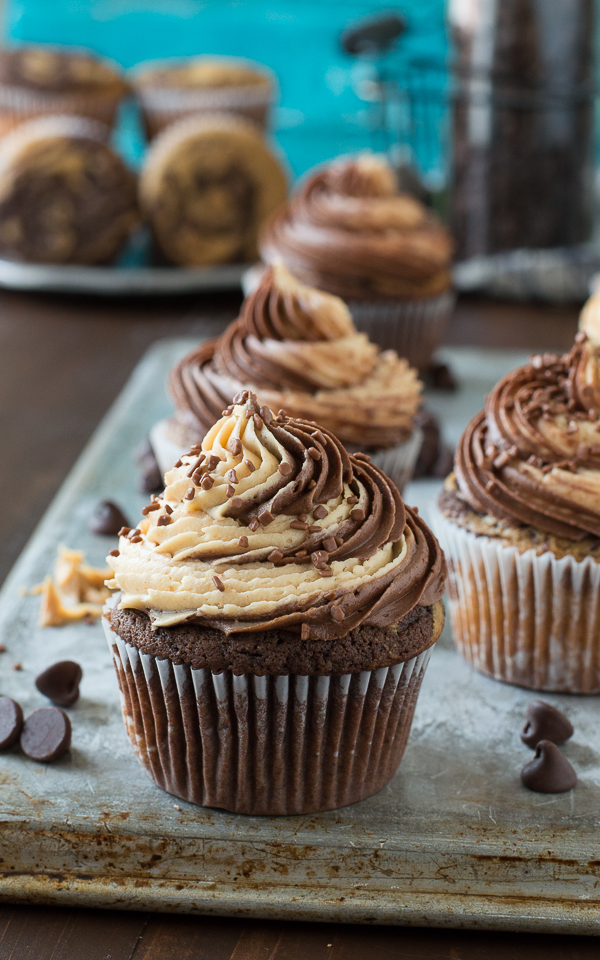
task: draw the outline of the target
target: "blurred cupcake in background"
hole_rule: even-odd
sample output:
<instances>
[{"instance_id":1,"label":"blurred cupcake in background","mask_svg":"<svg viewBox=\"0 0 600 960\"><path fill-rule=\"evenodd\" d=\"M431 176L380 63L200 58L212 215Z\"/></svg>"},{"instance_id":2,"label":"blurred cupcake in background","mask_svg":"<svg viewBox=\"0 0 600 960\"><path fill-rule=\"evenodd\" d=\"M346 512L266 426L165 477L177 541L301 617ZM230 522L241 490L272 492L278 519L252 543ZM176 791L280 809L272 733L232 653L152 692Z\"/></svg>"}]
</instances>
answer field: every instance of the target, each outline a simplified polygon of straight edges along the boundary
<instances>
[{"instance_id":1,"label":"blurred cupcake in background","mask_svg":"<svg viewBox=\"0 0 600 960\"><path fill-rule=\"evenodd\" d=\"M287 192L287 178L282 165L255 125L238 117L217 114L183 120L164 131L149 150L140 179L140 200L143 211L151 227L157 252L165 261L183 266L205 266L230 262L251 262L258 255L258 232L269 216L285 199Z\"/></svg>"},{"instance_id":2,"label":"blurred cupcake in background","mask_svg":"<svg viewBox=\"0 0 600 960\"><path fill-rule=\"evenodd\" d=\"M277 83L274 74L263 65L240 59L214 56L201 56L182 60L156 62L139 66L131 73L132 81L140 106L148 138L151 139L172 123L185 117L210 112L223 112L236 114L251 120L264 129L268 126L270 109L276 95Z\"/></svg>"},{"instance_id":3,"label":"blurred cupcake in background","mask_svg":"<svg viewBox=\"0 0 600 960\"><path fill-rule=\"evenodd\" d=\"M300 280L341 297L348 303L356 326L383 348L393 348L422 371L428 366L435 348L441 343L454 302L450 272L453 244L448 230L435 215L413 196L399 192L393 170L383 158L370 154L362 154L354 158L342 158L318 170L294 193L286 206L276 212L264 229L261 240L261 256L267 263L279 256Z\"/></svg>"},{"instance_id":4,"label":"blurred cupcake in background","mask_svg":"<svg viewBox=\"0 0 600 960\"><path fill-rule=\"evenodd\" d=\"M109 262L123 247L132 229L139 222L136 179L120 158L107 144L108 128L96 121L72 116L35 119L23 124L0 140L0 257L18 261L53 264L95 264Z\"/></svg>"},{"instance_id":5,"label":"blurred cupcake in background","mask_svg":"<svg viewBox=\"0 0 600 960\"><path fill-rule=\"evenodd\" d=\"M598 305L592 302L582 316L582 329L572 350L565 355L545 354L532 357L530 363L508 374L488 395L484 411L476 416L466 428L455 454L455 471L449 477L431 520L449 561L449 606L454 638L461 653L477 669L497 679L538 690L583 693L600 693L600 329Z\"/></svg>"},{"instance_id":6,"label":"blurred cupcake in background","mask_svg":"<svg viewBox=\"0 0 600 960\"><path fill-rule=\"evenodd\" d=\"M339 440L325 428L259 407L255 396L244 390L197 446L183 455L167 473L165 493L146 506L136 529L122 529L119 546L108 559L114 575L108 586L120 592L109 602L103 622L118 678L126 731L141 765L162 789L194 803L247 814L290 815L337 808L374 794L390 780L402 758L429 655L444 626L443 594L447 569L440 547L422 519L405 505L391 481L367 458L349 455Z\"/></svg>"},{"instance_id":7,"label":"blurred cupcake in background","mask_svg":"<svg viewBox=\"0 0 600 960\"><path fill-rule=\"evenodd\" d=\"M0 50L0 135L31 118L50 115L76 115L101 121L110 128L113 124L119 104L129 89L117 66L90 53L34 45Z\"/></svg>"},{"instance_id":8,"label":"blurred cupcake in background","mask_svg":"<svg viewBox=\"0 0 600 960\"><path fill-rule=\"evenodd\" d=\"M423 439L414 422L420 405L422 385L415 370L392 350L382 351L362 333L357 332L348 309L340 298L301 284L279 259L268 267L257 289L243 303L240 316L219 338L205 342L181 360L170 374L170 391L177 411L175 419L159 422L150 436L161 467L165 468L193 444L201 441L221 412L243 388L251 388L265 404L275 410L284 409L291 416L318 423L335 433L351 452L363 451L402 489L412 473Z\"/></svg>"}]
</instances>

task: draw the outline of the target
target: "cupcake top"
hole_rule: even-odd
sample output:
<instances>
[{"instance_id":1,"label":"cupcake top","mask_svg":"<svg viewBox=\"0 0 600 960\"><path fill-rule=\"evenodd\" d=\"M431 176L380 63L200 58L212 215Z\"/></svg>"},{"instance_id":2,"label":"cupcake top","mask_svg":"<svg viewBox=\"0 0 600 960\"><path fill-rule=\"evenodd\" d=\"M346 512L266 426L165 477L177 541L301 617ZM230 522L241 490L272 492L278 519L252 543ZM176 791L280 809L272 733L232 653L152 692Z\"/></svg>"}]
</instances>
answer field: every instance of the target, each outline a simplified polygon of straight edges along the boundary
<instances>
[{"instance_id":1,"label":"cupcake top","mask_svg":"<svg viewBox=\"0 0 600 960\"><path fill-rule=\"evenodd\" d=\"M409 194L399 193L394 173L384 159L365 153L353 159L338 160L314 173L292 197L288 204L275 213L264 229L261 242L261 254L268 263L279 255L300 280L350 300L367 300L393 298L424 298L441 293L450 286L450 266L453 246L449 232L431 211Z\"/></svg>"},{"instance_id":2,"label":"cupcake top","mask_svg":"<svg viewBox=\"0 0 600 960\"><path fill-rule=\"evenodd\" d=\"M67 52L40 46L26 46L13 49L0 50L0 83L37 92L57 94L69 94L97 92L112 92L118 95L126 92L126 85L115 69L92 55L80 52Z\"/></svg>"},{"instance_id":3,"label":"cupcake top","mask_svg":"<svg viewBox=\"0 0 600 960\"><path fill-rule=\"evenodd\" d=\"M171 372L170 389L182 422L194 434L201 438L237 392L247 386L257 391L261 401L276 410L284 406L291 416L314 420L333 431L344 442L364 445L366 434L371 447L389 447L410 436L422 386L415 370L392 350L383 352L355 329L348 309L341 299L299 283L279 259L268 267L257 290L245 300L239 317L220 338L205 343L185 357Z\"/></svg>"},{"instance_id":4,"label":"cupcake top","mask_svg":"<svg viewBox=\"0 0 600 960\"><path fill-rule=\"evenodd\" d=\"M526 525L557 537L579 542L589 536L600 537L600 356L599 323L591 308L582 318L582 328L571 351L565 355L547 354L532 356L530 363L505 376L487 397L485 409L472 420L464 432L456 451L455 470L460 496L479 514L489 515L509 524Z\"/></svg>"},{"instance_id":5,"label":"cupcake top","mask_svg":"<svg viewBox=\"0 0 600 960\"><path fill-rule=\"evenodd\" d=\"M405 507L395 486L365 455L350 456L332 433L308 421L290 419L281 411L276 418L247 391L242 392L208 433L204 440L166 474L166 492L144 509L144 519L135 530L122 530L118 554L107 558L115 576L107 585L121 591L120 609L140 609L148 615L154 628L189 621L233 634L283 628L299 633L301 639L341 637L360 625L384 627L403 619L415 606L430 606L443 595L446 564L436 539L415 512Z\"/></svg>"},{"instance_id":6,"label":"cupcake top","mask_svg":"<svg viewBox=\"0 0 600 960\"><path fill-rule=\"evenodd\" d=\"M199 56L174 65L148 67L136 73L136 85L143 87L154 87L180 89L192 89L252 86L271 86L271 81L267 73L262 71L259 65L255 66L240 60L223 57Z\"/></svg>"}]
</instances>

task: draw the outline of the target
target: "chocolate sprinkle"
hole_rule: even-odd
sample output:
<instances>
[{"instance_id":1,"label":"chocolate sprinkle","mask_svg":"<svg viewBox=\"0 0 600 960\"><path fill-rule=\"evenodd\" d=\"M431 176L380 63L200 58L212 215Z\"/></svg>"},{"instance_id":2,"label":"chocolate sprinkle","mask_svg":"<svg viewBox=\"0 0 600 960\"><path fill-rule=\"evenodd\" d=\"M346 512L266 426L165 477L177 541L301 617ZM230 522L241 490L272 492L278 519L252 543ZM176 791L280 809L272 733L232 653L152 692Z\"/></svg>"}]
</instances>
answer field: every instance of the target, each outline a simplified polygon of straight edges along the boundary
<instances>
[{"instance_id":1,"label":"chocolate sprinkle","mask_svg":"<svg viewBox=\"0 0 600 960\"><path fill-rule=\"evenodd\" d=\"M225 587L223 583L218 576L214 575L213 574L212 579L212 580L215 586L219 591L223 592L225 591Z\"/></svg>"},{"instance_id":2,"label":"chocolate sprinkle","mask_svg":"<svg viewBox=\"0 0 600 960\"><path fill-rule=\"evenodd\" d=\"M317 519L324 519L328 514L328 510L320 503L313 511L313 516Z\"/></svg>"},{"instance_id":3,"label":"chocolate sprinkle","mask_svg":"<svg viewBox=\"0 0 600 960\"><path fill-rule=\"evenodd\" d=\"M335 621L340 622L345 619L345 613L339 605L333 605L330 610L330 614Z\"/></svg>"},{"instance_id":4,"label":"chocolate sprinkle","mask_svg":"<svg viewBox=\"0 0 600 960\"><path fill-rule=\"evenodd\" d=\"M249 544L248 538L245 536L241 536L238 540L237 542L239 547L242 548L247 548Z\"/></svg>"},{"instance_id":5,"label":"chocolate sprinkle","mask_svg":"<svg viewBox=\"0 0 600 960\"><path fill-rule=\"evenodd\" d=\"M213 478L206 474L202 478L200 485L202 489L206 491L211 489L214 484Z\"/></svg>"},{"instance_id":6,"label":"chocolate sprinkle","mask_svg":"<svg viewBox=\"0 0 600 960\"><path fill-rule=\"evenodd\" d=\"M188 501L194 500L195 496L195 492L196 492L194 487L190 487L186 492L184 495L184 499Z\"/></svg>"}]
</instances>

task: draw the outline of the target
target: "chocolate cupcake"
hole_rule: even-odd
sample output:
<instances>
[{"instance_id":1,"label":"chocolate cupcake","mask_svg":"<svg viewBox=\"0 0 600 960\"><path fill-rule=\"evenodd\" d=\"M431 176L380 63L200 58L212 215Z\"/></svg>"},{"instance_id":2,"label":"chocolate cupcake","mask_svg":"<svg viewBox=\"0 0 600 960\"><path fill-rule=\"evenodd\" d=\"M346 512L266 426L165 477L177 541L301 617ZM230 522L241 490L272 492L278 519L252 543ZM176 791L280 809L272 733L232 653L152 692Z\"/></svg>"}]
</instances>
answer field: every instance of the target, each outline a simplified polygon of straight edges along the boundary
<instances>
[{"instance_id":1,"label":"chocolate cupcake","mask_svg":"<svg viewBox=\"0 0 600 960\"><path fill-rule=\"evenodd\" d=\"M255 396L244 390L204 439L166 474L166 493L145 508L143 522L120 538L119 553L108 558L115 575L109 585L119 592L104 621L118 676L126 728L137 757L158 786L191 802L249 814L296 814L335 808L374 794L391 779L403 753L426 663L443 626L444 557L434 537L416 513L405 507L395 486L364 455L350 456L329 430L258 407Z\"/></svg>"},{"instance_id":2,"label":"chocolate cupcake","mask_svg":"<svg viewBox=\"0 0 600 960\"><path fill-rule=\"evenodd\" d=\"M287 180L281 164L254 125L242 119L221 115L193 117L173 125L157 139L148 154L140 181L141 205L151 225L157 249L167 261L184 266L200 266L231 262L246 262L257 258L258 231L272 212L286 198Z\"/></svg>"},{"instance_id":3,"label":"chocolate cupcake","mask_svg":"<svg viewBox=\"0 0 600 960\"><path fill-rule=\"evenodd\" d=\"M580 332L570 353L533 356L529 364L504 377L488 396L484 410L466 428L456 452L454 473L449 476L433 518L434 528L448 556L450 611L454 637L461 654L477 669L497 679L538 690L584 693L600 693L600 426L600 349L598 337Z\"/></svg>"},{"instance_id":4,"label":"chocolate cupcake","mask_svg":"<svg viewBox=\"0 0 600 960\"><path fill-rule=\"evenodd\" d=\"M0 135L23 122L37 117L51 115L76 115L98 120L111 127L119 104L129 89L116 66L90 54L30 45L11 49L0 50Z\"/></svg>"},{"instance_id":5,"label":"chocolate cupcake","mask_svg":"<svg viewBox=\"0 0 600 960\"><path fill-rule=\"evenodd\" d=\"M435 349L442 341L446 324L454 302L450 272L452 241L447 230L431 211L410 195L399 193L393 171L382 158L367 153L352 159L341 159L318 170L295 193L287 205L276 212L265 227L261 239L261 255L267 263L280 256L293 273L304 282L341 297L348 303L357 327L384 348L392 348L420 369L426 368Z\"/></svg>"},{"instance_id":6,"label":"chocolate cupcake","mask_svg":"<svg viewBox=\"0 0 600 960\"><path fill-rule=\"evenodd\" d=\"M132 81L140 106L148 137L151 139L174 122L189 116L207 113L232 113L250 120L263 129L267 128L270 108L275 97L277 85L274 75L263 65L241 59L211 56L202 56L180 60L173 60L141 65L132 72Z\"/></svg>"},{"instance_id":7,"label":"chocolate cupcake","mask_svg":"<svg viewBox=\"0 0 600 960\"><path fill-rule=\"evenodd\" d=\"M9 259L40 263L65 264L91 264L107 262L119 252L138 219L135 177L119 157L106 143L106 128L97 122L81 118L65 116L33 120L8 134L0 142L0 256Z\"/></svg>"},{"instance_id":8,"label":"chocolate cupcake","mask_svg":"<svg viewBox=\"0 0 600 960\"><path fill-rule=\"evenodd\" d=\"M258 393L259 401L276 410L284 407L290 416L316 421L336 435L352 451L364 450L401 490L410 477L421 446L421 433L413 423L419 407L422 385L413 369L393 351L382 352L362 333L357 332L343 300L299 283L280 260L267 269L257 290L245 300L239 317L220 338L201 344L176 365L170 376L170 390L177 412L176 419L160 422L150 436L160 464L165 468L194 443L201 441L223 409L241 389L247 386Z\"/></svg>"}]
</instances>

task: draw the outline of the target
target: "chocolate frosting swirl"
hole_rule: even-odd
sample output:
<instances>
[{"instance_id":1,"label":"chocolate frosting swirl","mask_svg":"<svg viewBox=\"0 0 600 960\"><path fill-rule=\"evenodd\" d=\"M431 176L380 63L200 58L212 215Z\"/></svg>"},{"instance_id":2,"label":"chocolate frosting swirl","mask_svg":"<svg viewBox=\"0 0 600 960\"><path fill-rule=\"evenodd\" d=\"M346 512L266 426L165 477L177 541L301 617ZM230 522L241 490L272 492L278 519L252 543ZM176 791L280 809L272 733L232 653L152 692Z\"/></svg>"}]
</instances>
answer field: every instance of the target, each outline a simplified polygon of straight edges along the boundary
<instances>
[{"instance_id":1,"label":"chocolate frosting swirl","mask_svg":"<svg viewBox=\"0 0 600 960\"><path fill-rule=\"evenodd\" d=\"M490 514L501 521L531 526L552 535L578 541L589 535L600 536L600 352L598 343L583 331L578 334L573 350L564 355L546 354L532 357L529 364L514 371L501 380L487 398L485 410L473 419L464 432L456 452L455 471L461 495L477 513Z\"/></svg>"},{"instance_id":2,"label":"chocolate frosting swirl","mask_svg":"<svg viewBox=\"0 0 600 960\"><path fill-rule=\"evenodd\" d=\"M412 196L398 192L393 172L384 160L370 155L361 155L354 159L337 161L313 174L284 207L275 212L264 228L260 245L262 258L268 262L279 256L302 281L350 300L428 297L442 292L450 286L450 265L453 247L449 232L436 217Z\"/></svg>"},{"instance_id":3,"label":"chocolate frosting swirl","mask_svg":"<svg viewBox=\"0 0 600 960\"><path fill-rule=\"evenodd\" d=\"M292 416L314 419L333 430L343 441L363 444L367 430L370 446L390 446L406 438L412 430L412 422L419 405L421 385L414 370L392 351L381 352L365 335L357 333L347 307L339 298L300 284L279 260L267 269L258 289L244 301L239 319L219 338L204 344L186 356L171 372L170 389L181 422L192 436L203 437L222 409L241 388L250 386L258 392L261 401L276 409L284 406Z\"/></svg>"},{"instance_id":4,"label":"chocolate frosting swirl","mask_svg":"<svg viewBox=\"0 0 600 960\"><path fill-rule=\"evenodd\" d=\"M227 633L284 628L322 639L341 637L359 625L388 626L406 616L416 605L429 606L442 597L446 572L445 561L435 538L417 514L405 507L395 486L365 455L350 456L332 433L311 423L259 408L254 395L244 391L207 435L203 443L167 472L165 495L145 508L146 519L133 531L123 530L118 555L107 558L115 574L109 585L122 590L121 608L145 609L155 627L186 621L217 627Z\"/></svg>"}]
</instances>

